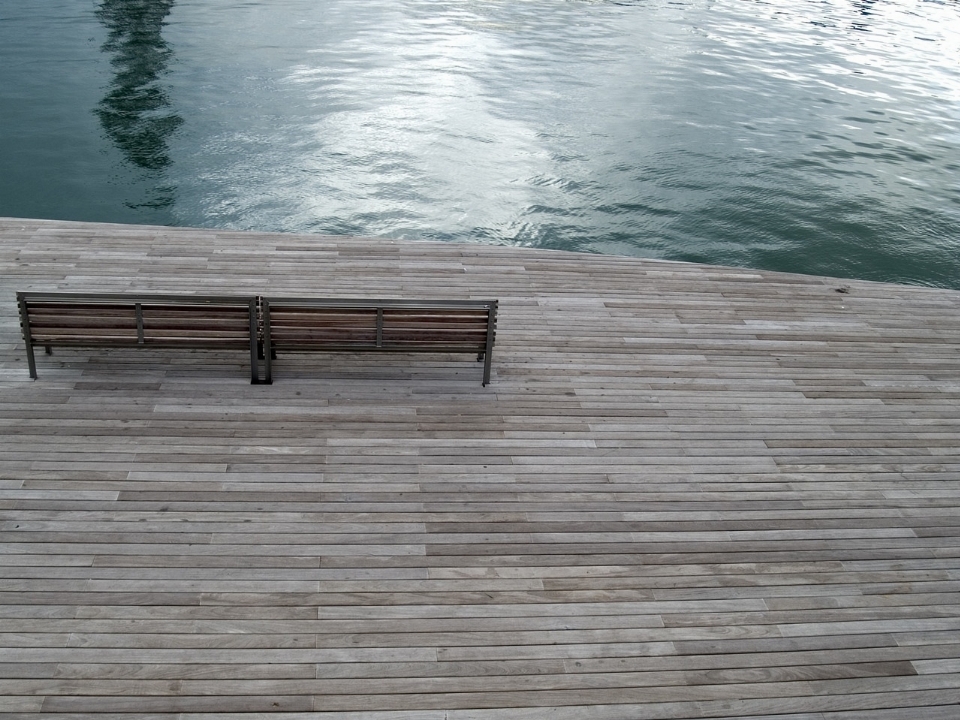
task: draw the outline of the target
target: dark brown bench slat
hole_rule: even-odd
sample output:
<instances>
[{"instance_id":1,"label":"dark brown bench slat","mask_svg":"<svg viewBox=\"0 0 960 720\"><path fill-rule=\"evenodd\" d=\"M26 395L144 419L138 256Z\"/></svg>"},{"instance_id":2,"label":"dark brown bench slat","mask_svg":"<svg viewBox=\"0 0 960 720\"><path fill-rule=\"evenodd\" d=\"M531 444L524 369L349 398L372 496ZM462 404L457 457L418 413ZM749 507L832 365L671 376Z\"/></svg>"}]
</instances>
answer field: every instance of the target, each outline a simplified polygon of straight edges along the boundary
<instances>
[{"instance_id":1,"label":"dark brown bench slat","mask_svg":"<svg viewBox=\"0 0 960 720\"><path fill-rule=\"evenodd\" d=\"M296 349L297 347L309 345L317 348L321 348L326 345L337 344L344 345L365 346L376 343L376 338L349 332L335 334L329 333L322 334L314 333L305 333L274 335L271 341L271 345L274 350Z\"/></svg>"},{"instance_id":2,"label":"dark brown bench slat","mask_svg":"<svg viewBox=\"0 0 960 720\"><path fill-rule=\"evenodd\" d=\"M303 325L325 327L345 326L356 327L376 327L376 313L344 313L337 311L322 314L305 310L298 310L297 312L275 311L271 310L271 322L278 327L284 325L299 326Z\"/></svg>"},{"instance_id":3,"label":"dark brown bench slat","mask_svg":"<svg viewBox=\"0 0 960 720\"><path fill-rule=\"evenodd\" d=\"M271 326L271 343L275 349L289 343L312 342L316 343L335 342L376 343L375 329L358 331L349 328L329 329L297 328L277 329ZM485 330L481 333L473 332L466 333L462 331L453 332L419 331L409 333L396 329L384 329L382 335L382 343L407 344L432 343L448 344L456 342L460 345L468 346L475 352L483 352L486 336Z\"/></svg>"},{"instance_id":4,"label":"dark brown bench slat","mask_svg":"<svg viewBox=\"0 0 960 720\"><path fill-rule=\"evenodd\" d=\"M175 343L182 343L194 345L207 344L214 346L229 344L244 346L249 345L249 333L203 332L182 332L174 334L145 334L142 344Z\"/></svg>"},{"instance_id":5,"label":"dark brown bench slat","mask_svg":"<svg viewBox=\"0 0 960 720\"><path fill-rule=\"evenodd\" d=\"M140 344L135 334L131 336L127 334L110 336L111 335L95 335L62 333L34 336L33 343L48 348L71 345L76 346L101 346L105 347L110 346L130 345L135 346Z\"/></svg>"},{"instance_id":6,"label":"dark brown bench slat","mask_svg":"<svg viewBox=\"0 0 960 720\"><path fill-rule=\"evenodd\" d=\"M401 318L435 318L443 320L454 320L458 318L483 318L485 313L476 311L464 310L453 310L448 313L427 309L414 309L392 308L384 308L384 314L392 317Z\"/></svg>"},{"instance_id":7,"label":"dark brown bench slat","mask_svg":"<svg viewBox=\"0 0 960 720\"><path fill-rule=\"evenodd\" d=\"M435 341L439 342L450 341L458 341L462 343L472 343L476 345L478 350L482 349L486 335L485 331L445 330L439 330L427 328L416 328L407 330L394 327L390 328L384 327L382 335L383 341L404 342L412 342Z\"/></svg>"},{"instance_id":8,"label":"dark brown bench slat","mask_svg":"<svg viewBox=\"0 0 960 720\"><path fill-rule=\"evenodd\" d=\"M485 360L483 380L484 386L489 382L496 318L497 301L389 300L294 298L266 298L261 303L266 382L272 382L272 361L277 351L472 352Z\"/></svg>"},{"instance_id":9,"label":"dark brown bench slat","mask_svg":"<svg viewBox=\"0 0 960 720\"><path fill-rule=\"evenodd\" d=\"M31 312L39 315L44 314L69 315L69 314L82 315L92 310L96 310L102 314L114 313L126 315L130 314L132 310L128 303L112 303L106 302L102 303L78 302L67 305L63 302L39 302L31 302Z\"/></svg>"},{"instance_id":10,"label":"dark brown bench slat","mask_svg":"<svg viewBox=\"0 0 960 720\"><path fill-rule=\"evenodd\" d=\"M201 307L192 307L189 311L178 317L158 317L150 314L145 310L143 314L143 322L146 329L162 330L167 329L221 329L230 331L249 332L249 321L247 316L226 318L206 317ZM69 315L63 316L44 315L36 316L31 312L31 328L74 328L78 330L119 329L136 332L137 320L135 314L125 318L117 317L97 317L93 315L82 317ZM90 309L90 313L97 312Z\"/></svg>"},{"instance_id":11,"label":"dark brown bench slat","mask_svg":"<svg viewBox=\"0 0 960 720\"><path fill-rule=\"evenodd\" d=\"M59 323L54 319L31 320L31 327L35 329L73 329L79 332L88 332L92 333L98 330L114 330L132 332L136 334L137 327L135 318L121 322L117 321L99 321L91 317L90 319L69 319Z\"/></svg>"}]
</instances>

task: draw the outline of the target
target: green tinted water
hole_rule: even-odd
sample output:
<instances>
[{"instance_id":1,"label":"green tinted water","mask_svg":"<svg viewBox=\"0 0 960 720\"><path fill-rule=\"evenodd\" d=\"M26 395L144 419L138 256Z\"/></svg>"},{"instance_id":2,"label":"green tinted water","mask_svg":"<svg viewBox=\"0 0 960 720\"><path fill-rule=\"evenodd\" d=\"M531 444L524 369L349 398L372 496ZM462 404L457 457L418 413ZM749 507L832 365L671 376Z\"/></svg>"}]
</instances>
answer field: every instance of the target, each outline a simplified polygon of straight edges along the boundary
<instances>
[{"instance_id":1,"label":"green tinted water","mask_svg":"<svg viewBox=\"0 0 960 720\"><path fill-rule=\"evenodd\" d=\"M909 0L682 1L466 0L46 0L0 4L0 215L483 242L687 260L960 288L960 4Z\"/></svg>"}]
</instances>

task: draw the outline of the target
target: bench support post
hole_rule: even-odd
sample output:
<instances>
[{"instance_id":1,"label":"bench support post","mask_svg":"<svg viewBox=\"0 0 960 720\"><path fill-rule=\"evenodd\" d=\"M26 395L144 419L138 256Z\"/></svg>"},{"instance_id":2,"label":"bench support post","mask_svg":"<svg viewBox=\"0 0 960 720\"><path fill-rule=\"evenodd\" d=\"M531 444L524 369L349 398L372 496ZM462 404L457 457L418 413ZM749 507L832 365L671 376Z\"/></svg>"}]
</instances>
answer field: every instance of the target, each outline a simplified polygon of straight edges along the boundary
<instances>
[{"instance_id":1,"label":"bench support post","mask_svg":"<svg viewBox=\"0 0 960 720\"><path fill-rule=\"evenodd\" d=\"M258 336L258 315L257 298L251 298L249 302L250 353L251 373L251 384L259 384L258 347L259 349Z\"/></svg>"},{"instance_id":2,"label":"bench support post","mask_svg":"<svg viewBox=\"0 0 960 720\"><path fill-rule=\"evenodd\" d=\"M138 344L142 345L145 344L143 312L142 303L137 302L135 305L135 312L137 331L137 338Z\"/></svg>"},{"instance_id":3,"label":"bench support post","mask_svg":"<svg viewBox=\"0 0 960 720\"><path fill-rule=\"evenodd\" d=\"M490 377L492 358L492 353L495 335L496 318L498 305L497 301L492 301L488 310L487 334L484 354L484 367L482 385L485 387L490 381Z\"/></svg>"},{"instance_id":4,"label":"bench support post","mask_svg":"<svg viewBox=\"0 0 960 720\"><path fill-rule=\"evenodd\" d=\"M37 379L37 375L35 357L26 304L26 300L22 293L17 293L22 332L25 343L30 379Z\"/></svg>"},{"instance_id":5,"label":"bench support post","mask_svg":"<svg viewBox=\"0 0 960 720\"><path fill-rule=\"evenodd\" d=\"M269 301L262 297L260 305L261 310L263 341L262 340L265 370L264 384L272 384L272 366L273 352L271 342L270 307Z\"/></svg>"}]
</instances>

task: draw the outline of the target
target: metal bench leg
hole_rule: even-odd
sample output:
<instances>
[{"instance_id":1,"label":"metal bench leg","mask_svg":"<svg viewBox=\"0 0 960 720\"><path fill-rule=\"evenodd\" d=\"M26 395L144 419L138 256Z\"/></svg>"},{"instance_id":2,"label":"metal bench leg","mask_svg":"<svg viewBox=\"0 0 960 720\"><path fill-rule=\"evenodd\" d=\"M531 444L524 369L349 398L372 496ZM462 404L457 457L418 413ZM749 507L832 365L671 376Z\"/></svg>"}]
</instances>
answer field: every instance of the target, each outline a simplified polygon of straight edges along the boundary
<instances>
[{"instance_id":1,"label":"metal bench leg","mask_svg":"<svg viewBox=\"0 0 960 720\"><path fill-rule=\"evenodd\" d=\"M263 300L261 304L262 329L263 333L263 352L265 371L265 384L272 384L272 361L276 358L276 354L272 347L271 342L270 307L268 301Z\"/></svg>"},{"instance_id":2,"label":"metal bench leg","mask_svg":"<svg viewBox=\"0 0 960 720\"><path fill-rule=\"evenodd\" d=\"M35 358L32 337L30 329L28 313L25 299L22 294L18 293L17 298L22 332L25 343L30 379L37 379L37 375ZM50 347L46 345L46 352L50 355Z\"/></svg>"},{"instance_id":3,"label":"metal bench leg","mask_svg":"<svg viewBox=\"0 0 960 720\"><path fill-rule=\"evenodd\" d=\"M256 305L256 300L251 300L249 310L250 347L251 379L251 384L260 384L259 376L258 355L259 346L258 329L258 321Z\"/></svg>"},{"instance_id":4,"label":"metal bench leg","mask_svg":"<svg viewBox=\"0 0 960 720\"><path fill-rule=\"evenodd\" d=\"M493 301L488 310L487 334L485 348L479 355L484 358L484 371L482 385L484 387L490 382L490 378L492 355L495 333L497 310L497 302Z\"/></svg>"},{"instance_id":5,"label":"metal bench leg","mask_svg":"<svg viewBox=\"0 0 960 720\"><path fill-rule=\"evenodd\" d=\"M251 348L251 384L260 384L259 373L259 367L258 363L256 342L254 341Z\"/></svg>"},{"instance_id":6,"label":"metal bench leg","mask_svg":"<svg viewBox=\"0 0 960 720\"><path fill-rule=\"evenodd\" d=\"M30 379L37 379L37 374L36 365L33 346L29 339L26 343L26 349Z\"/></svg>"},{"instance_id":7,"label":"metal bench leg","mask_svg":"<svg viewBox=\"0 0 960 720\"><path fill-rule=\"evenodd\" d=\"M264 357L265 375L264 384L272 384L272 360L275 359L275 353L272 353L269 349L265 348ZM266 344L269 348L269 343Z\"/></svg>"}]
</instances>

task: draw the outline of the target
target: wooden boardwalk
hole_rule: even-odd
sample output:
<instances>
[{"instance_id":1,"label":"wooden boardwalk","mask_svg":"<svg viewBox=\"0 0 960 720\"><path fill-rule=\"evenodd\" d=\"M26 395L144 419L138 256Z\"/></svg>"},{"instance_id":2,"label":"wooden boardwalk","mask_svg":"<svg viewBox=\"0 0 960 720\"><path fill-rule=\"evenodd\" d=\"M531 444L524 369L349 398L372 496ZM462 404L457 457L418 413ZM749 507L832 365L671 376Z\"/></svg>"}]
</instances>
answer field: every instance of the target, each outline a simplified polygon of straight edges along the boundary
<instances>
[{"instance_id":1,"label":"wooden boardwalk","mask_svg":"<svg viewBox=\"0 0 960 720\"><path fill-rule=\"evenodd\" d=\"M800 720L957 720L960 707L960 292L685 264L492 247L5 219L0 224L0 705L3 717L146 718L188 720L235 717L373 720L610 720L717 718ZM500 318L491 385L480 387L481 366L465 356L299 355L277 359L273 386L251 386L244 353L64 349L38 356L39 380L29 381L14 299L15 290L55 290L500 299Z\"/></svg>"}]
</instances>

